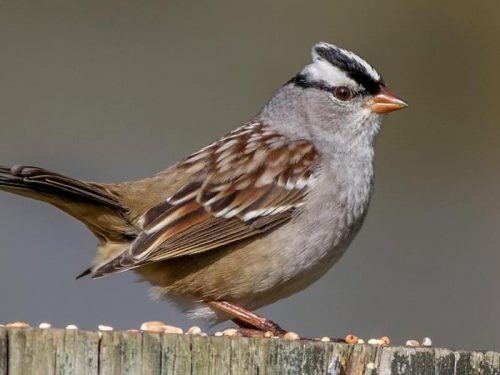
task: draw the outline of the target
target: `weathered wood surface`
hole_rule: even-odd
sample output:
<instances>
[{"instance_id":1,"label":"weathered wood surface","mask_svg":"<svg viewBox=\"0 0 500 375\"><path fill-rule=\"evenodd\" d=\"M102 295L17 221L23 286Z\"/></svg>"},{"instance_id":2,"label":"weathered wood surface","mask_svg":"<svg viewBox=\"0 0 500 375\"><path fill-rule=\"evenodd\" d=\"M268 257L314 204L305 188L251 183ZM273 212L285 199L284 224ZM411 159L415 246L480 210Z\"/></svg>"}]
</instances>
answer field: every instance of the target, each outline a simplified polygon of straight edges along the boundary
<instances>
[{"instance_id":1,"label":"weathered wood surface","mask_svg":"<svg viewBox=\"0 0 500 375\"><path fill-rule=\"evenodd\" d=\"M0 328L0 375L27 374L166 374L212 374L216 375L231 374L358 374L366 375L385 374L483 374L487 375L500 374L500 354L495 352L455 352L445 349L389 347L366 345L352 345L305 341L286 341L279 339L257 339L145 333L135 332L101 332L76 330Z\"/></svg>"}]
</instances>

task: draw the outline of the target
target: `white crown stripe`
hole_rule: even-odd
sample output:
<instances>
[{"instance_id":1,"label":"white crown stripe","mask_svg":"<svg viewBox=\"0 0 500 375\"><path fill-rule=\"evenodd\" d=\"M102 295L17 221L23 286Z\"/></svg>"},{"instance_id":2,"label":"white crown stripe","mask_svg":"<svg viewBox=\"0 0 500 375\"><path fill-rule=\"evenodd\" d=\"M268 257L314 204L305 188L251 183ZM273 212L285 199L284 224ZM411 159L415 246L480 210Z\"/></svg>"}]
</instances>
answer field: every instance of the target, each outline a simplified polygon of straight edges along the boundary
<instances>
[{"instance_id":1,"label":"white crown stripe","mask_svg":"<svg viewBox=\"0 0 500 375\"><path fill-rule=\"evenodd\" d=\"M374 81L378 81L382 78L377 71L368 63L358 55L350 51L341 48L334 45L322 42L314 46L312 50L312 56L313 62L305 67L301 72L309 81L316 82L325 83L333 87L342 86L342 85L355 88L361 86L351 78L350 78L348 73L342 70L325 59L318 54L317 50L320 49L332 50L343 55L345 59L353 61L358 65L362 67L365 73L371 77Z\"/></svg>"},{"instance_id":2,"label":"white crown stripe","mask_svg":"<svg viewBox=\"0 0 500 375\"><path fill-rule=\"evenodd\" d=\"M349 59L353 60L360 64L371 77L376 81L380 80L380 76L378 72L366 61L358 55L351 51L346 50L335 45L323 42L320 42L313 47L313 51L312 53L313 59L320 59L316 52L317 47L318 48L333 49L341 53Z\"/></svg>"}]
</instances>

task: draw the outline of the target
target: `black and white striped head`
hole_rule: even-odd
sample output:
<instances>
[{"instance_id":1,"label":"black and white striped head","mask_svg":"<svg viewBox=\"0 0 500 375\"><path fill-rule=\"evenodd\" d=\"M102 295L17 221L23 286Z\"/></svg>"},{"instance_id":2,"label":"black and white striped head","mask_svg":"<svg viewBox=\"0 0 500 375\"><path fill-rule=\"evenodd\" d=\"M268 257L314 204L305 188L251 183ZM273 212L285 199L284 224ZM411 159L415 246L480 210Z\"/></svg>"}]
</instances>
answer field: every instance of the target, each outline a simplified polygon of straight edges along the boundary
<instances>
[{"instance_id":1,"label":"black and white striped head","mask_svg":"<svg viewBox=\"0 0 500 375\"><path fill-rule=\"evenodd\" d=\"M303 89L311 89L325 91L339 104L346 106L350 103L362 104L369 108L376 113L384 113L405 107L406 103L396 97L386 88L383 78L369 63L354 53L331 44L322 42L315 45L312 50L312 63L304 67L302 71L289 82Z\"/></svg>"},{"instance_id":2,"label":"black and white striped head","mask_svg":"<svg viewBox=\"0 0 500 375\"><path fill-rule=\"evenodd\" d=\"M312 62L306 66L293 78L279 90L275 94L264 108L260 115L262 119L284 134L296 138L315 138L315 145L323 143L325 151L331 149L343 150L351 148L358 143L371 144L380 126L384 114L405 107L406 103L389 91L380 75L370 64L354 53L327 43L317 43L312 50Z\"/></svg>"},{"instance_id":3,"label":"black and white striped head","mask_svg":"<svg viewBox=\"0 0 500 375\"><path fill-rule=\"evenodd\" d=\"M317 88L325 90L331 91L339 87L346 87L350 89L353 95L365 95L378 93L384 84L382 77L373 67L360 57L352 52L326 43L319 43L312 48L312 58L313 62L305 67L295 78L295 83L300 86Z\"/></svg>"}]
</instances>

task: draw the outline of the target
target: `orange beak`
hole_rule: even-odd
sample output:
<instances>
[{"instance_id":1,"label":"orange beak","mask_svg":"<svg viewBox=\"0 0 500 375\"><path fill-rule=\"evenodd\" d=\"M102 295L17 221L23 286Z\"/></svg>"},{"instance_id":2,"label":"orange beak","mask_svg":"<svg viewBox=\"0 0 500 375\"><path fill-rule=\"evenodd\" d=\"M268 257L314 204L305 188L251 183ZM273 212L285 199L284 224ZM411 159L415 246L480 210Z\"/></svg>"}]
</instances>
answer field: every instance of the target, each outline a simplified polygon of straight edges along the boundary
<instances>
[{"instance_id":1,"label":"orange beak","mask_svg":"<svg viewBox=\"0 0 500 375\"><path fill-rule=\"evenodd\" d=\"M366 103L366 106L376 113L386 113L401 109L407 107L408 105L406 102L399 98L387 88L383 85L380 92Z\"/></svg>"}]
</instances>

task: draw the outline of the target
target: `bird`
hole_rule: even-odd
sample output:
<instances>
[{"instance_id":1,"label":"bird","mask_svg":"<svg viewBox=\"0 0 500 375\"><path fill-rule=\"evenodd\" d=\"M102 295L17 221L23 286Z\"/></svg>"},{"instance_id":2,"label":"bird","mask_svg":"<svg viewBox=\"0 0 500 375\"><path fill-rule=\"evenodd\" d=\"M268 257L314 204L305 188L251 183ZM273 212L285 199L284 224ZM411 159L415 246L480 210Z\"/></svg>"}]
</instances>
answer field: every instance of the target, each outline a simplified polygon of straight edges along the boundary
<instances>
[{"instance_id":1,"label":"bird","mask_svg":"<svg viewBox=\"0 0 500 375\"><path fill-rule=\"evenodd\" d=\"M321 42L313 45L310 62L276 91L257 115L207 146L152 176L129 182L103 183L84 181L32 166L0 166L0 190L17 194L49 203L80 221L94 234L98 241L97 252L91 266L78 276L98 278L131 269L152 286L152 294L158 298L168 298L190 317L216 323L231 319L243 330L281 335L288 332L275 322L252 311L287 297L309 286L323 275L338 261L358 232L366 216L374 184L374 144L386 113L407 107L407 103L392 93L376 69L355 53L332 44Z\"/></svg>"}]
</instances>

